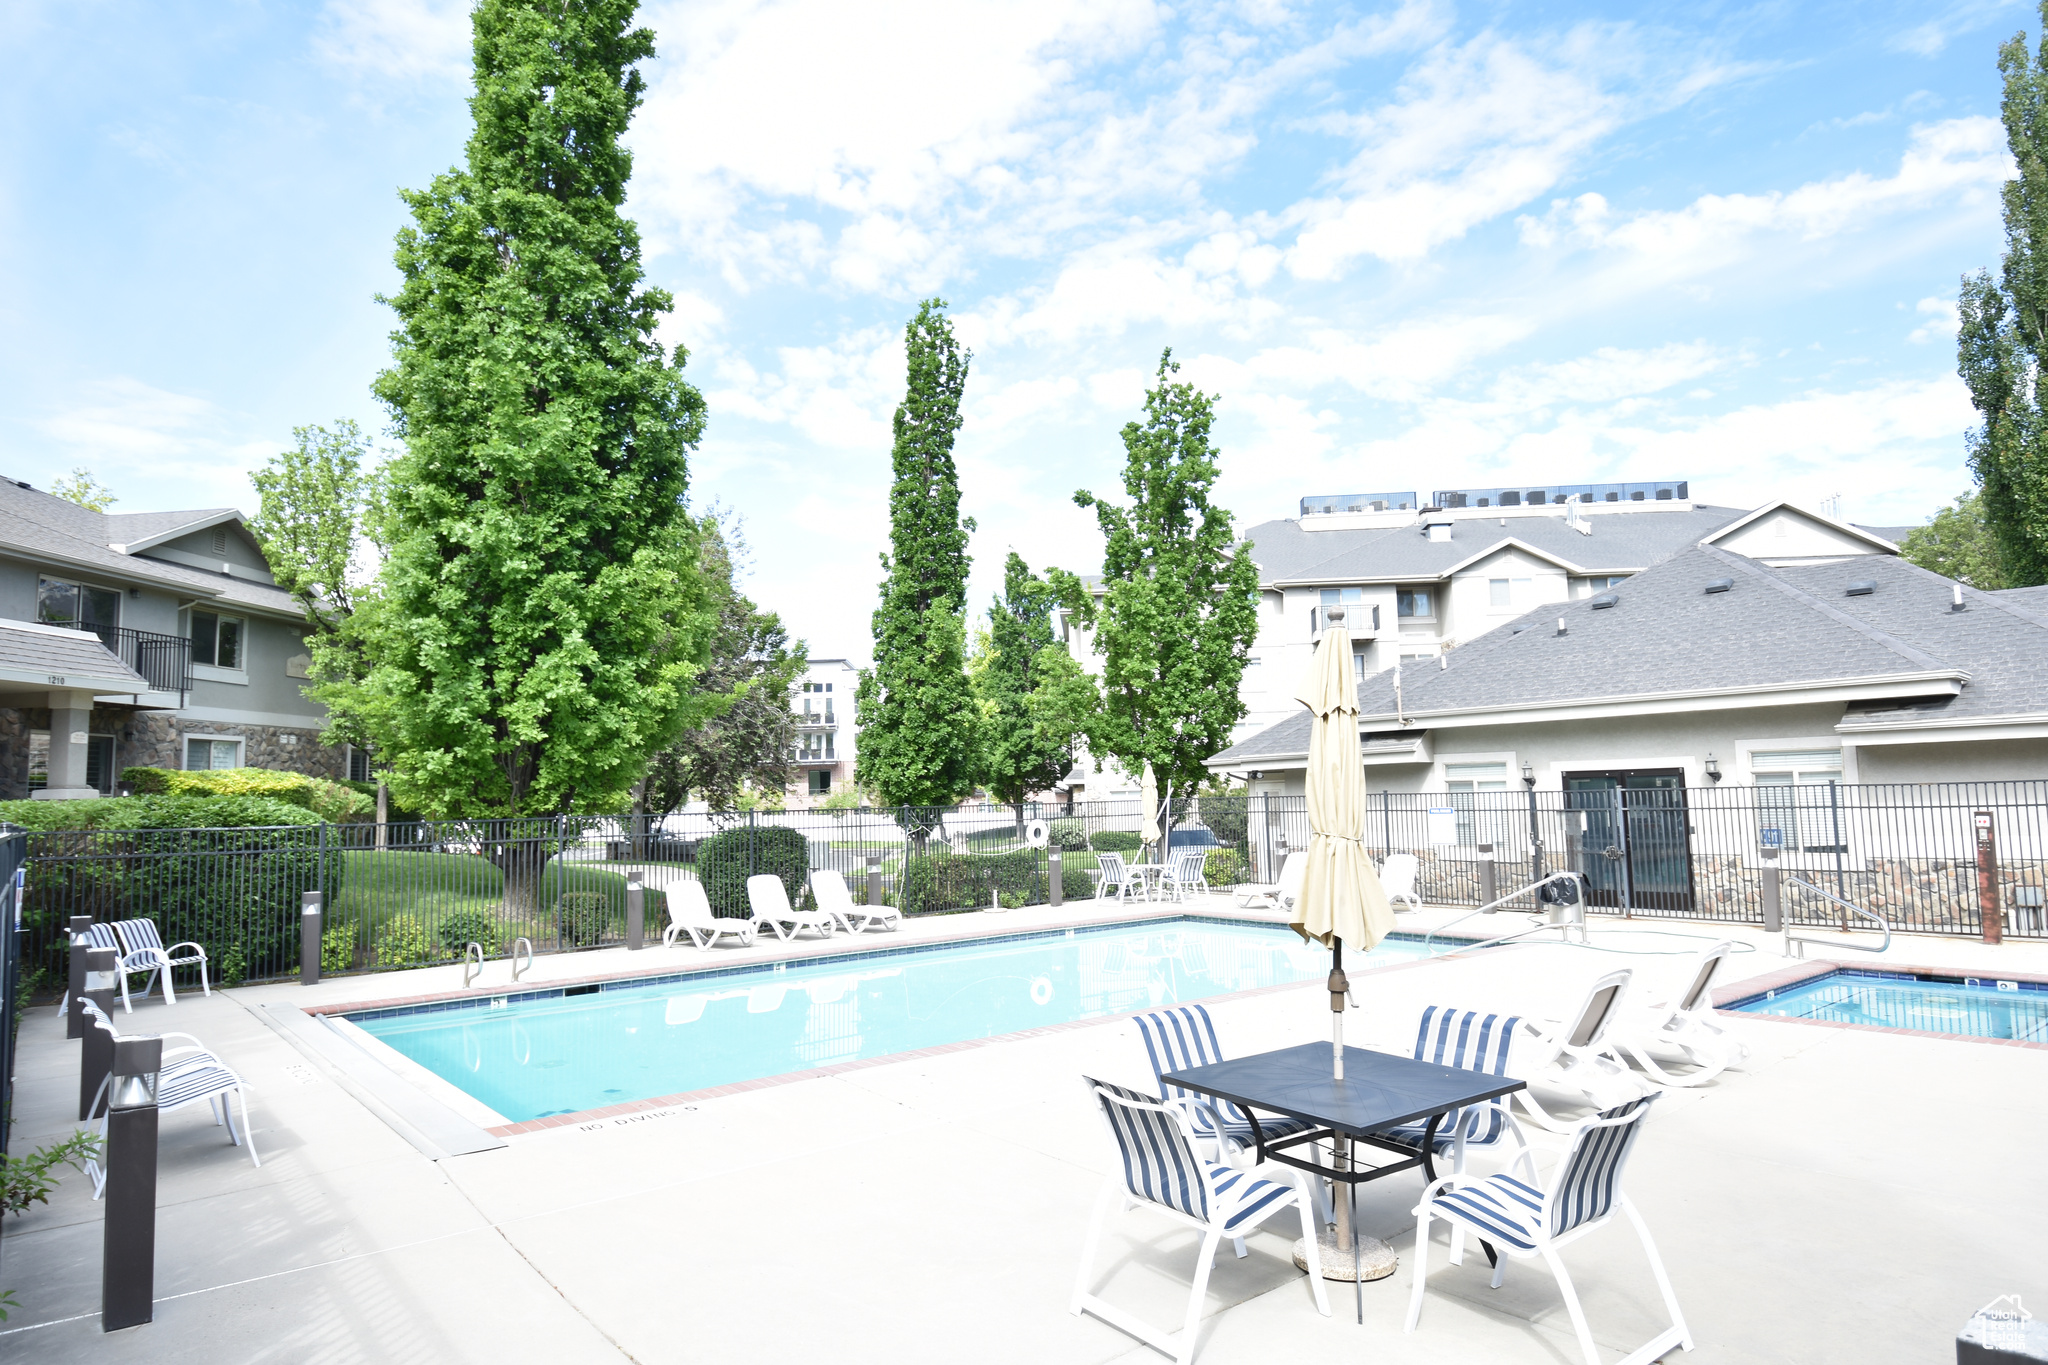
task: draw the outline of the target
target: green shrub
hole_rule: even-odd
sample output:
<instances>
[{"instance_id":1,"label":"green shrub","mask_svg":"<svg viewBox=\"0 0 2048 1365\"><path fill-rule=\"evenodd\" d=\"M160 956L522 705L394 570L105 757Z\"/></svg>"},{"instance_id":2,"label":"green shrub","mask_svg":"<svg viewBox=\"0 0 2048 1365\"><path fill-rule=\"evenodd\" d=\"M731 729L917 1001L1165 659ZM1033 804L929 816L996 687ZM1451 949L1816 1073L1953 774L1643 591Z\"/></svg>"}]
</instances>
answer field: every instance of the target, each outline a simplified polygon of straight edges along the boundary
<instances>
[{"instance_id":1,"label":"green shrub","mask_svg":"<svg viewBox=\"0 0 2048 1365\"><path fill-rule=\"evenodd\" d=\"M302 808L329 822L342 822L374 818L374 794L368 796L344 784L295 772L248 767L222 770L185 771L132 766L122 771L122 780L138 795L245 796L263 797Z\"/></svg>"},{"instance_id":2,"label":"green shrub","mask_svg":"<svg viewBox=\"0 0 2048 1365\"><path fill-rule=\"evenodd\" d=\"M338 924L324 930L321 936L321 971L323 975L338 974L351 970L355 966L356 938L354 925Z\"/></svg>"},{"instance_id":3,"label":"green shrub","mask_svg":"<svg viewBox=\"0 0 2048 1365\"><path fill-rule=\"evenodd\" d=\"M409 823L425 819L420 813L400 804L395 796L387 792L386 810L388 823ZM369 802L369 813L365 818L375 821L375 800L379 783L349 779L340 784L367 798Z\"/></svg>"},{"instance_id":4,"label":"green shrub","mask_svg":"<svg viewBox=\"0 0 2048 1365\"><path fill-rule=\"evenodd\" d=\"M963 854L910 857L900 880L900 907L905 914L988 908L992 896L1017 897L1019 906L1040 900L1044 865L1037 849L999 854Z\"/></svg>"},{"instance_id":5,"label":"green shrub","mask_svg":"<svg viewBox=\"0 0 2048 1365\"><path fill-rule=\"evenodd\" d=\"M247 978L247 957L241 944L229 943L213 963L219 984L230 987L239 985Z\"/></svg>"},{"instance_id":6,"label":"green shrub","mask_svg":"<svg viewBox=\"0 0 2048 1365\"><path fill-rule=\"evenodd\" d=\"M461 955L471 941L479 944L487 958L497 955L500 926L496 917L488 907L474 903L466 903L443 912L435 918L435 932L443 948L452 955Z\"/></svg>"},{"instance_id":7,"label":"green shrub","mask_svg":"<svg viewBox=\"0 0 2048 1365\"><path fill-rule=\"evenodd\" d=\"M262 796L216 796L158 795L61 802L28 800L0 802L0 819L34 832L106 830L134 831L176 829L261 828L320 825L320 817L301 807Z\"/></svg>"},{"instance_id":8,"label":"green shrub","mask_svg":"<svg viewBox=\"0 0 2048 1365\"><path fill-rule=\"evenodd\" d=\"M746 880L754 874L775 874L783 880L792 907L800 907L808 891L809 845L803 833L776 825L735 828L711 837L699 847L696 864L698 876L715 915L750 919L753 913L746 896Z\"/></svg>"},{"instance_id":9,"label":"green shrub","mask_svg":"<svg viewBox=\"0 0 2048 1365\"><path fill-rule=\"evenodd\" d=\"M564 895L573 894L595 896L603 905L605 915L619 926L617 932L622 935L625 915L627 884L625 876L620 872L551 860L542 874L540 906L559 910L559 902Z\"/></svg>"},{"instance_id":10,"label":"green shrub","mask_svg":"<svg viewBox=\"0 0 2048 1365\"><path fill-rule=\"evenodd\" d=\"M1235 848L1224 847L1211 850L1204 863L1204 876L1212 890L1224 890L1245 881L1243 859Z\"/></svg>"},{"instance_id":11,"label":"green shrub","mask_svg":"<svg viewBox=\"0 0 2048 1365\"><path fill-rule=\"evenodd\" d=\"M566 946L582 948L599 945L608 939L622 936L624 931L624 913L622 905L615 909L603 893L586 891L562 893L556 903L561 941Z\"/></svg>"},{"instance_id":12,"label":"green shrub","mask_svg":"<svg viewBox=\"0 0 2048 1365\"><path fill-rule=\"evenodd\" d=\"M1095 852L1135 853L1142 848L1142 840L1137 832L1113 831L1097 831L1089 837L1089 845Z\"/></svg>"},{"instance_id":13,"label":"green shrub","mask_svg":"<svg viewBox=\"0 0 2048 1365\"><path fill-rule=\"evenodd\" d=\"M1070 862L1063 859L1062 882L1063 900L1082 900L1092 897L1095 891L1093 879L1089 874L1089 865Z\"/></svg>"},{"instance_id":14,"label":"green shrub","mask_svg":"<svg viewBox=\"0 0 2048 1365\"><path fill-rule=\"evenodd\" d=\"M1089 844L1085 826L1080 819L1055 819L1049 823L1049 847L1066 852L1076 852L1088 850Z\"/></svg>"},{"instance_id":15,"label":"green shrub","mask_svg":"<svg viewBox=\"0 0 2048 1365\"><path fill-rule=\"evenodd\" d=\"M428 964L439 957L437 946L425 925L414 916L399 916L387 921L377 939L375 955L377 965L384 967L401 967Z\"/></svg>"},{"instance_id":16,"label":"green shrub","mask_svg":"<svg viewBox=\"0 0 2048 1365\"><path fill-rule=\"evenodd\" d=\"M1199 800L1200 821L1215 835L1219 843L1227 847L1242 848L1245 843L1248 825L1249 797L1241 793L1215 795L1205 794Z\"/></svg>"}]
</instances>

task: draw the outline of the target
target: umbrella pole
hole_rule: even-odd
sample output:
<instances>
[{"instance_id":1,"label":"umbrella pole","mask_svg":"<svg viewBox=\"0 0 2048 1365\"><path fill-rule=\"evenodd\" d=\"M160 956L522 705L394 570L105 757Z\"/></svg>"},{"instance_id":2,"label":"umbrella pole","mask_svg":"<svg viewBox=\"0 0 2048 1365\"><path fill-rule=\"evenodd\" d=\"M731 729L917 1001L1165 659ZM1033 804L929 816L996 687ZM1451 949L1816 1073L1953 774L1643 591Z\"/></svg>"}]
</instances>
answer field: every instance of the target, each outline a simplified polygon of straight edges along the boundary
<instances>
[{"instance_id":1,"label":"umbrella pole","mask_svg":"<svg viewBox=\"0 0 2048 1365\"><path fill-rule=\"evenodd\" d=\"M1333 1017L1333 1078L1337 1081L1344 1080L1343 1033L1343 1013L1349 988L1347 978L1342 967L1342 939L1333 940L1333 965L1328 981Z\"/></svg>"}]
</instances>

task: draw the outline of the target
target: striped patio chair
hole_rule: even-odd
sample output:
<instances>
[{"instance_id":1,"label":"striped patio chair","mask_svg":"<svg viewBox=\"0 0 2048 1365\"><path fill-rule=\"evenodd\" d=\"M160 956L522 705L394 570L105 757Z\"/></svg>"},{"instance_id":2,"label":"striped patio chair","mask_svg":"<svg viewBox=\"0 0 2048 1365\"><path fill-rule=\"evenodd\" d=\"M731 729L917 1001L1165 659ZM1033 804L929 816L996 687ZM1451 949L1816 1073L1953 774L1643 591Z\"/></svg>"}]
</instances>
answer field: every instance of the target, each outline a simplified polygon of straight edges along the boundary
<instances>
[{"instance_id":1,"label":"striped patio chair","mask_svg":"<svg viewBox=\"0 0 2048 1365\"><path fill-rule=\"evenodd\" d=\"M1096 881L1095 899L1105 898L1113 892L1120 902L1127 899L1132 880L1131 875L1125 865L1121 854L1106 851L1097 853L1097 868L1089 871Z\"/></svg>"},{"instance_id":2,"label":"striped patio chair","mask_svg":"<svg viewBox=\"0 0 2048 1365\"><path fill-rule=\"evenodd\" d=\"M166 949L154 921L145 917L115 922L110 929L119 942L110 945L95 940L95 946L115 946L122 956L123 998L124 1010L131 1010L125 978L131 972L148 971L153 974L141 992L146 999L152 985L161 979L166 1004L176 1004L170 968L195 964L199 969L203 994L209 996L208 961L204 948L196 942L181 942ZM191 950L183 956L175 956L182 950Z\"/></svg>"},{"instance_id":3,"label":"striped patio chair","mask_svg":"<svg viewBox=\"0 0 2048 1365\"><path fill-rule=\"evenodd\" d=\"M1098 1106L1117 1159L1107 1177L1088 1232L1070 1306L1074 1314L1090 1313L1167 1354L1179 1365L1186 1365L1194 1359L1209 1277L1220 1241L1226 1236L1237 1239L1292 1206L1297 1212L1306 1246L1307 1275L1317 1309L1329 1315L1304 1175L1292 1171L1286 1184L1204 1159L1198 1152L1184 1111L1125 1088L1083 1077L1092 1101ZM1090 1276L1105 1223L1113 1212L1126 1212L1141 1206L1202 1233L1189 1302L1178 1341L1090 1292Z\"/></svg>"},{"instance_id":4,"label":"striped patio chair","mask_svg":"<svg viewBox=\"0 0 2048 1365\"><path fill-rule=\"evenodd\" d=\"M1457 1010L1444 1006L1430 1006L1420 1015L1413 1055L1414 1059L1503 1077L1520 1017ZM1501 1101L1489 1101L1453 1112L1439 1122L1432 1146L1434 1154L1457 1153L1457 1170L1462 1172L1464 1148L1493 1146L1511 1138L1520 1146L1527 1145ZM1416 1120L1385 1131L1378 1135L1420 1150L1428 1122Z\"/></svg>"},{"instance_id":5,"label":"striped patio chair","mask_svg":"<svg viewBox=\"0 0 2048 1365\"><path fill-rule=\"evenodd\" d=\"M1168 888L1176 900L1196 893L1208 894L1210 889L1206 881L1205 870L1207 848L1174 853L1166 882Z\"/></svg>"},{"instance_id":6,"label":"striped patio chair","mask_svg":"<svg viewBox=\"0 0 2048 1365\"><path fill-rule=\"evenodd\" d=\"M1548 1190L1539 1187L1532 1157L1525 1150L1518 1160L1527 1180L1506 1172L1477 1180L1456 1174L1428 1185L1417 1208L1418 1228L1413 1254L1413 1286L1405 1330L1415 1331L1423 1303L1432 1220L1469 1230L1498 1247L1503 1256L1495 1265L1491 1285L1501 1287L1508 1259L1543 1259L1557 1281L1587 1365L1601 1365L1601 1358L1558 1250L1608 1223L1617 1209L1625 1214L1639 1236L1672 1325L1626 1357L1622 1365L1647 1365L1674 1349L1694 1346L1663 1264L1643 1219L1620 1187L1624 1169L1654 1096L1649 1094L1575 1124L1567 1150Z\"/></svg>"},{"instance_id":7,"label":"striped patio chair","mask_svg":"<svg viewBox=\"0 0 2048 1365\"><path fill-rule=\"evenodd\" d=\"M160 1114L207 1100L216 1126L226 1126L232 1145L247 1147L253 1163L261 1167L247 1113L245 1081L215 1055L204 1048L194 1036L182 1033L162 1033L166 1045L173 1039L189 1039L189 1046L165 1047L158 1074L157 1105ZM103 1152L107 1123L105 1105L112 1076L103 1079L87 1113L96 1121ZM118 1039L122 1037L110 1017L89 1000L85 1004L94 1025ZM98 1200L104 1193L106 1172L96 1159L88 1159L84 1167L94 1187L93 1199ZM242 1128L238 1131L228 1101L230 1094L241 1108Z\"/></svg>"}]
</instances>

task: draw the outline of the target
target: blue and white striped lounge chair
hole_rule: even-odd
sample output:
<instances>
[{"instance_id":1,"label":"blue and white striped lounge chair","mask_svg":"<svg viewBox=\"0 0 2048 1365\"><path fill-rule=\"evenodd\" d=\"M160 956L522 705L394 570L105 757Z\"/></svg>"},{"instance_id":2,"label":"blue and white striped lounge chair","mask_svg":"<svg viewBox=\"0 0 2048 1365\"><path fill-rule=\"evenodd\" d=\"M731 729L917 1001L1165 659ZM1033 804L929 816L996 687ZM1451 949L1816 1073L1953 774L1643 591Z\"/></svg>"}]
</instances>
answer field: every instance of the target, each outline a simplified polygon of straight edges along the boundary
<instances>
[{"instance_id":1,"label":"blue and white striped lounge chair","mask_svg":"<svg viewBox=\"0 0 2048 1365\"><path fill-rule=\"evenodd\" d=\"M1468 1229L1497 1247L1503 1255L1494 1267L1493 1288L1502 1285L1508 1259L1543 1259L1558 1283L1587 1365L1601 1365L1601 1358L1558 1250L1608 1223L1617 1209L1627 1216L1642 1243L1672 1325L1625 1358L1620 1365L1648 1365L1677 1347L1690 1351L1694 1345L1662 1262L1643 1219L1620 1187L1624 1169L1654 1095L1642 1096L1578 1123L1548 1190L1539 1187L1533 1161L1526 1152L1520 1158L1527 1180L1505 1173L1474 1179L1456 1174L1431 1182L1417 1207L1418 1225L1413 1257L1413 1286L1405 1330L1414 1332L1422 1309L1432 1220L1441 1219L1454 1228Z\"/></svg>"},{"instance_id":2,"label":"blue and white striped lounge chair","mask_svg":"<svg viewBox=\"0 0 2048 1365\"><path fill-rule=\"evenodd\" d=\"M1329 1316L1305 1176L1291 1170L1286 1184L1204 1159L1198 1152L1184 1111L1125 1088L1083 1077L1092 1101L1097 1105L1115 1149L1116 1164L1108 1174L1088 1232L1070 1306L1074 1314L1090 1313L1167 1354L1179 1365L1189 1365L1195 1355L1208 1279L1220 1241L1225 1237L1239 1238L1291 1206L1297 1211L1306 1247L1307 1276L1318 1311ZM1178 1341L1090 1292L1090 1276L1104 1226L1111 1214L1142 1206L1202 1233L1189 1302Z\"/></svg>"},{"instance_id":3,"label":"blue and white striped lounge chair","mask_svg":"<svg viewBox=\"0 0 2048 1365\"><path fill-rule=\"evenodd\" d=\"M261 1167L247 1115L246 1085L237 1074L189 1033L167 1033L160 1035L167 1044L174 1038L189 1040L191 1046L165 1047L158 1074L157 1107L163 1113L206 1100L214 1116L215 1126L226 1126L232 1144L247 1147L253 1163ZM112 1076L103 1080L87 1113L96 1119L103 1152L108 1116L102 1108ZM94 1186L94 1200L102 1197L107 1174L97 1160L88 1159L85 1169ZM109 1017L88 999L85 1004L93 1023L118 1039L122 1037ZM230 1093L242 1109L242 1124L239 1133L227 1101Z\"/></svg>"}]
</instances>

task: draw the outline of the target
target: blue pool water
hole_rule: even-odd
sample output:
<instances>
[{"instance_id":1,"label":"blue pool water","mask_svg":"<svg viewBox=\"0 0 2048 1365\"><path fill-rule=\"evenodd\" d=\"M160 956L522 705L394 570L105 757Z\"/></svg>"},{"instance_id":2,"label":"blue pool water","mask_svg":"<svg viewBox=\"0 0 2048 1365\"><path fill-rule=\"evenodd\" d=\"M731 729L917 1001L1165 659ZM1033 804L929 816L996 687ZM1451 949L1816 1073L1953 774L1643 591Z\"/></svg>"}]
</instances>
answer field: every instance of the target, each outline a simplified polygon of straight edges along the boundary
<instances>
[{"instance_id":1,"label":"blue pool water","mask_svg":"<svg viewBox=\"0 0 2048 1365\"><path fill-rule=\"evenodd\" d=\"M1731 1006L1740 1011L1976 1037L2048 1043L2048 986L2027 982L1969 978L1959 980L1911 974L1840 970Z\"/></svg>"},{"instance_id":2,"label":"blue pool water","mask_svg":"<svg viewBox=\"0 0 2048 1365\"><path fill-rule=\"evenodd\" d=\"M814 963L792 962L586 987L576 995L554 990L353 1014L350 1021L513 1121L570 1113L824 1066L1327 975L1330 955L1281 926L1180 919L865 953ZM1369 968L1432 955L1419 939L1392 937L1350 968Z\"/></svg>"}]
</instances>

